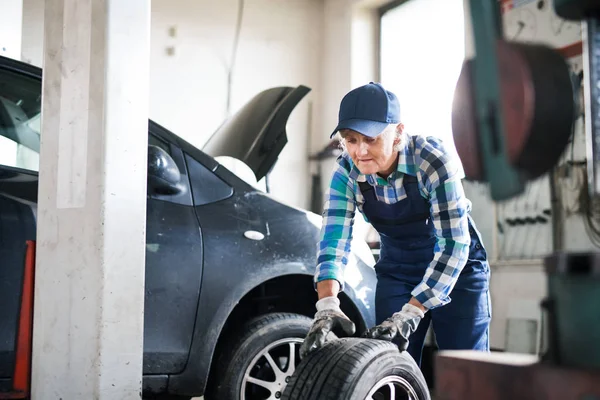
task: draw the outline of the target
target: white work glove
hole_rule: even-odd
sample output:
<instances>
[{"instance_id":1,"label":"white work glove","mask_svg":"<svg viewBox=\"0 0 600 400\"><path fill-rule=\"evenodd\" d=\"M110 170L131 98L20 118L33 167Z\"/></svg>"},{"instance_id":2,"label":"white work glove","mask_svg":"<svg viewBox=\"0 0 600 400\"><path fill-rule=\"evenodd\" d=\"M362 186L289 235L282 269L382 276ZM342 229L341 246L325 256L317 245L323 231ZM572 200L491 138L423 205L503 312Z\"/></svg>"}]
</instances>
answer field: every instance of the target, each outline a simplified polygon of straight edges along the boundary
<instances>
[{"instance_id":1,"label":"white work glove","mask_svg":"<svg viewBox=\"0 0 600 400\"><path fill-rule=\"evenodd\" d=\"M410 335L416 330L421 320L424 316L424 312L419 308L406 302L401 311L395 313L389 318L384 321L380 324L367 331L363 336L368 338L392 341L395 337L401 351L405 351L408 347L409 339Z\"/></svg>"},{"instance_id":2,"label":"white work glove","mask_svg":"<svg viewBox=\"0 0 600 400\"><path fill-rule=\"evenodd\" d=\"M317 311L314 318L313 323L300 349L300 357L303 358L311 352L322 347L326 343L326 338L331 331L336 328L340 328L342 332L349 336L355 334L355 325L342 311L339 306L341 301L335 296L330 296L319 300L316 304Z\"/></svg>"}]
</instances>

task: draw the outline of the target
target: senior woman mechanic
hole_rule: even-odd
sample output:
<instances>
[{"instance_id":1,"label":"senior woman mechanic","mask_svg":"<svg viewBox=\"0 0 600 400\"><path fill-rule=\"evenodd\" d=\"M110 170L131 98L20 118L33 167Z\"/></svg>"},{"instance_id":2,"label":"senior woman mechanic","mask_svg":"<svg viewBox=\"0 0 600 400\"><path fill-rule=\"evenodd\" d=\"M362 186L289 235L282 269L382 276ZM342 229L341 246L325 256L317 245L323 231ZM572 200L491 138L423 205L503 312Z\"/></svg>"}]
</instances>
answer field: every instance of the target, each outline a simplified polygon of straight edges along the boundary
<instances>
[{"instance_id":1,"label":"senior woman mechanic","mask_svg":"<svg viewBox=\"0 0 600 400\"><path fill-rule=\"evenodd\" d=\"M380 257L375 266L377 281L375 297L376 326L363 333L365 337L395 341L402 350L407 350L419 365L426 332L431 322L439 349L467 349L489 351L488 331L491 318L491 306L489 296L489 270L486 253L475 225L470 215L471 204L464 194L457 165L448 154L441 141L433 137L411 136L405 133L400 118L400 107L396 96L377 83L370 83L350 91L342 100L339 112L339 122L332 135L340 132L344 151L337 161L325 203L315 278L318 300L313 324L300 350L302 356L324 344L326 335L337 325L348 335L354 334L355 326L340 309L337 295L344 287L343 273L350 245L353 221L357 209L378 232L381 239Z\"/></svg>"}]
</instances>

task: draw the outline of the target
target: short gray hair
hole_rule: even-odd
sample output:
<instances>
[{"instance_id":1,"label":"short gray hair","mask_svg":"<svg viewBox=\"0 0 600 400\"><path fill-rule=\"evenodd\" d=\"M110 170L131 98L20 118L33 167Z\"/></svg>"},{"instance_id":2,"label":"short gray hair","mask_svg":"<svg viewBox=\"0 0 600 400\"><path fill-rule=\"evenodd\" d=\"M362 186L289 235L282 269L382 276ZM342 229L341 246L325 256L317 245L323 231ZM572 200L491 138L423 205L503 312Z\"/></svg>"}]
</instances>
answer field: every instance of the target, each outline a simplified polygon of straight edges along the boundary
<instances>
[{"instance_id":1,"label":"short gray hair","mask_svg":"<svg viewBox=\"0 0 600 400\"><path fill-rule=\"evenodd\" d=\"M382 134L389 134L390 131L397 135L398 138L400 138L400 142L396 145L395 150L400 150L403 145L405 133L398 134L395 128L399 124L389 124L382 132ZM339 130L334 137L335 139L339 141L339 147L343 153L347 153L345 142L345 136Z\"/></svg>"}]
</instances>

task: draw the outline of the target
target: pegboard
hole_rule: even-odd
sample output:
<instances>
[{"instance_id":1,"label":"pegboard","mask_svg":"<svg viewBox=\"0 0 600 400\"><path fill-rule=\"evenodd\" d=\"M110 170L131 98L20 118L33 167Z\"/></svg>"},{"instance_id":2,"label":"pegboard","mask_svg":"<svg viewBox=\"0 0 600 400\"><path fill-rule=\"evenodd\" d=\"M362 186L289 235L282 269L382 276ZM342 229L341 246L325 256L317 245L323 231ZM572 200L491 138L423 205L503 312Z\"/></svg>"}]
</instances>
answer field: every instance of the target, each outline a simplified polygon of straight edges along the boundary
<instances>
[{"instance_id":1,"label":"pegboard","mask_svg":"<svg viewBox=\"0 0 600 400\"><path fill-rule=\"evenodd\" d=\"M553 7L552 0L501 0L502 5L504 34L507 40L528 43L544 43L559 50L567 59L582 54L582 33L581 22L563 20L557 16Z\"/></svg>"}]
</instances>

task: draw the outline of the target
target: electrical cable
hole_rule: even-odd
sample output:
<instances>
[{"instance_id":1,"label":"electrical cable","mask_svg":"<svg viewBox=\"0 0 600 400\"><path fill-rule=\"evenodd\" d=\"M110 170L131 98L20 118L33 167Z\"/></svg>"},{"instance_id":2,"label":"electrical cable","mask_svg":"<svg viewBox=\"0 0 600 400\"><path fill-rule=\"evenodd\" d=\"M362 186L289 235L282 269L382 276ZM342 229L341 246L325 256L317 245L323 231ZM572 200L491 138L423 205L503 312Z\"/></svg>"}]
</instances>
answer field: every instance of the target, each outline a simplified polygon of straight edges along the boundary
<instances>
[{"instance_id":1,"label":"electrical cable","mask_svg":"<svg viewBox=\"0 0 600 400\"><path fill-rule=\"evenodd\" d=\"M523 255L517 251L516 245L519 243L519 237L524 236L520 243L522 243L526 238L527 229L525 227L527 224L525 216L526 211L529 207L529 199L533 186L533 182L527 183L525 193L515 199L515 219L514 217L515 226L520 228L514 231L513 238L511 241L511 244L516 241L515 245L512 245L508 248L513 250L511 253L511 258L519 258ZM522 204L522 210L519 212L520 204Z\"/></svg>"},{"instance_id":2,"label":"electrical cable","mask_svg":"<svg viewBox=\"0 0 600 400\"><path fill-rule=\"evenodd\" d=\"M503 220L508 228L503 231L503 239L501 248L498 257L501 259L509 260L515 257L511 251L509 255L509 250L514 248L513 243L515 242L517 235L522 231L516 228L522 224L522 220L519 216L519 202L522 202L524 197L528 196L529 192L531 189L531 184L526 184L525 193L519 196L504 202L503 203L501 220ZM512 211L511 215L508 215L507 209L512 205Z\"/></svg>"},{"instance_id":3,"label":"electrical cable","mask_svg":"<svg viewBox=\"0 0 600 400\"><path fill-rule=\"evenodd\" d=\"M515 253L519 255L517 256L522 259L524 258L526 243L529 236L528 233L531 227L528 226L527 217L530 205L530 200L532 189L537 183L537 181L533 181L528 184L528 187L524 201L524 207L522 213L523 226L521 230L523 235L523 240L517 241L517 245L519 242L522 245L520 251L516 252L516 245L515 248Z\"/></svg>"},{"instance_id":4,"label":"electrical cable","mask_svg":"<svg viewBox=\"0 0 600 400\"><path fill-rule=\"evenodd\" d=\"M587 215L584 219L584 226L585 228L591 243L596 247L600 247L600 236L598 233L597 228L594 227L593 224L588 216Z\"/></svg>"},{"instance_id":5,"label":"electrical cable","mask_svg":"<svg viewBox=\"0 0 600 400\"><path fill-rule=\"evenodd\" d=\"M575 184L566 185L567 179L565 178L561 178L561 198L562 206L568 216L575 214L582 209L581 198L583 194L582 190L584 189L584 180L583 171L573 164L569 165L566 164L561 167L570 169L568 173L569 177L568 180ZM570 200L566 199L570 197Z\"/></svg>"},{"instance_id":6,"label":"electrical cable","mask_svg":"<svg viewBox=\"0 0 600 400\"><path fill-rule=\"evenodd\" d=\"M533 217L531 215L537 213L537 207L539 200L540 195L542 188L543 179L541 177L531 185L536 184L536 188L534 200L533 205L533 212L527 218L528 223L532 225L527 227L527 232L533 232L539 230L539 226L537 220ZM521 252L521 257L524 259L529 259L533 257L535 246L533 245L539 242L539 235L530 234L525 236L524 240L522 241L523 245ZM533 241L529 247L530 251L529 256L525 254L527 247L529 241Z\"/></svg>"},{"instance_id":7,"label":"electrical cable","mask_svg":"<svg viewBox=\"0 0 600 400\"><path fill-rule=\"evenodd\" d=\"M585 228L591 243L595 246L600 248L600 227L596 226L597 222L600 218L600 199L594 199L590 197L587 182L587 169L583 166L581 166L583 177L583 183L579 198L581 203L581 210L583 210L583 219Z\"/></svg>"},{"instance_id":8,"label":"electrical cable","mask_svg":"<svg viewBox=\"0 0 600 400\"><path fill-rule=\"evenodd\" d=\"M506 217L506 207L507 203L508 202L504 201L499 208L498 217L498 221L505 221L504 224L500 224L500 222L498 222L498 227L495 228L502 234L502 243L498 252L498 259L500 260L504 259L505 254L505 250L508 236L508 225Z\"/></svg>"}]
</instances>

